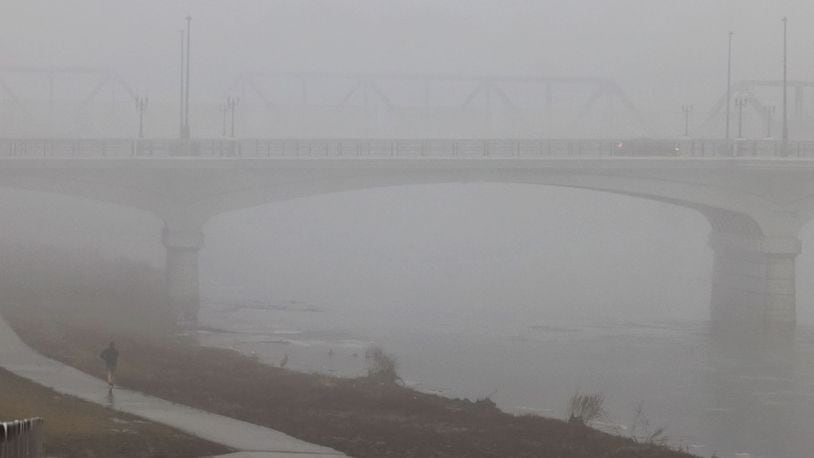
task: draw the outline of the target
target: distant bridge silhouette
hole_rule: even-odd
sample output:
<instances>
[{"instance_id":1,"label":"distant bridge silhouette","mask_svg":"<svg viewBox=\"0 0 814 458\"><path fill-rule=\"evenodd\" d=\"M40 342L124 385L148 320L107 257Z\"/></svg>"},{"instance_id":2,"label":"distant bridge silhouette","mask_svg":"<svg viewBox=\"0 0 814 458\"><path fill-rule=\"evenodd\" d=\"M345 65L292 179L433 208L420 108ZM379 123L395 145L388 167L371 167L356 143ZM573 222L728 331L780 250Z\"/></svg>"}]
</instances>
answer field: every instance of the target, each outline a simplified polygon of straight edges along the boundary
<instances>
[{"instance_id":1,"label":"distant bridge silhouette","mask_svg":"<svg viewBox=\"0 0 814 458\"><path fill-rule=\"evenodd\" d=\"M693 209L704 215L711 225L710 245L715 255L711 304L713 322L752 332L793 328L796 315L795 259L801 251L799 235L802 226L814 218L814 142L793 142L785 150L775 141L660 140L418 139L202 139L189 141L150 139L0 139L0 179L5 187L67 194L145 210L164 221L162 239L167 251L167 281L169 302L181 318L194 319L198 309L198 253L204 242L204 224L215 215L291 198L388 186L489 182L533 184L591 190L647 199Z\"/></svg>"}]
</instances>

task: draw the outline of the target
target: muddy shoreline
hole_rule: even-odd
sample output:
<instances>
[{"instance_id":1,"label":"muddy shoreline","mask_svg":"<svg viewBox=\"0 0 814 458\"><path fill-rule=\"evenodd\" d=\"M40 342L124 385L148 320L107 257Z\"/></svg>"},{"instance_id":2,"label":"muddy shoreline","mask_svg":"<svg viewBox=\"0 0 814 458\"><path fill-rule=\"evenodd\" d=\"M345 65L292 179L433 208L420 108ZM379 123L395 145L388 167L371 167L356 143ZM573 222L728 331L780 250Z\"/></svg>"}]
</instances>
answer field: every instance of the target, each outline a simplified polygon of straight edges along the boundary
<instances>
[{"instance_id":1,"label":"muddy shoreline","mask_svg":"<svg viewBox=\"0 0 814 458\"><path fill-rule=\"evenodd\" d=\"M410 457L550 457L577 458L630 457L685 458L691 455L610 435L581 425L537 416L516 416L501 411L489 400L452 399L420 392L380 379L366 377L349 379L316 374L305 374L262 364L235 351L203 347L188 339L173 337L139 336L117 330L115 337L122 354L119 377L121 385L177 402L273 428L303 440L334 448L357 458ZM46 355L99 377L103 376L103 368L98 359L98 350L112 337L110 331L61 320L49 320L48 310L30 307L4 307L2 314L25 342Z\"/></svg>"}]
</instances>

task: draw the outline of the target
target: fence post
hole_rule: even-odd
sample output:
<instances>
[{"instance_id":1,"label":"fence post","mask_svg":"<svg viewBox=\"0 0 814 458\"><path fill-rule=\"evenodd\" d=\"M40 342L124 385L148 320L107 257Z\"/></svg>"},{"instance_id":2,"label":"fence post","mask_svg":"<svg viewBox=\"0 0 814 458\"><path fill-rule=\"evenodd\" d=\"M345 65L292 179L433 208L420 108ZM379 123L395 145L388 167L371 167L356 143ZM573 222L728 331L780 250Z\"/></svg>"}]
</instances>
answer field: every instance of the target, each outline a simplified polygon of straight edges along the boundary
<instances>
[{"instance_id":1,"label":"fence post","mask_svg":"<svg viewBox=\"0 0 814 458\"><path fill-rule=\"evenodd\" d=\"M0 457L5 458L40 458L42 455L42 425L43 421L40 417L23 420L17 420L9 422L0 422Z\"/></svg>"}]
</instances>

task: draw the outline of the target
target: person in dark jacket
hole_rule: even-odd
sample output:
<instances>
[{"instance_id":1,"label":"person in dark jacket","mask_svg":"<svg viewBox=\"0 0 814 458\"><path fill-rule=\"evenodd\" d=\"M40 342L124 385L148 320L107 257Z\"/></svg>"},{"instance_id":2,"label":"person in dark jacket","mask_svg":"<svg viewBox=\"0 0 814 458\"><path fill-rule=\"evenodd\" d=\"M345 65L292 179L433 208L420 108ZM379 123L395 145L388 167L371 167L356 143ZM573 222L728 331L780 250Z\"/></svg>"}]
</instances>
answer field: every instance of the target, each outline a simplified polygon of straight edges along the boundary
<instances>
[{"instance_id":1,"label":"person in dark jacket","mask_svg":"<svg viewBox=\"0 0 814 458\"><path fill-rule=\"evenodd\" d=\"M115 376L119 353L115 346L115 342L110 342L109 346L101 352L100 357L105 361L107 372L107 379L108 383L111 388L115 385Z\"/></svg>"}]
</instances>

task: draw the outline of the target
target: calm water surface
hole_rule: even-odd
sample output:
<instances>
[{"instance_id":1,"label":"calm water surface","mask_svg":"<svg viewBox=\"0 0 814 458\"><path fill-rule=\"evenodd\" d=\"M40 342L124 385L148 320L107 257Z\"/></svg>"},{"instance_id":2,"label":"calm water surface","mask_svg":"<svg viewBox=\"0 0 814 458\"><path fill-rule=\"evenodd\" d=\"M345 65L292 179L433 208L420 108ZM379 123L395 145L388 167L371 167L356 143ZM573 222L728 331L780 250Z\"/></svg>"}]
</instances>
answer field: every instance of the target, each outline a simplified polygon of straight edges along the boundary
<instances>
[{"instance_id":1,"label":"calm water surface","mask_svg":"<svg viewBox=\"0 0 814 458\"><path fill-rule=\"evenodd\" d=\"M577 391L605 393L608 418L602 427L625 435L633 429L640 435L663 427L670 444L683 447L699 455L725 457L806 458L814 457L814 329L799 328L794 342L772 346L761 343L724 343L712 336L706 323L623 323L555 322L473 326L468 322L393 322L386 317L352 316L325 308L291 301L283 304L204 305L201 316L203 343L255 354L265 362L277 364L287 355L289 368L310 372L319 371L347 377L365 373L364 349L377 343L397 358L400 374L407 383L423 391L473 399L490 397L504 410L563 418L568 398Z\"/></svg>"}]
</instances>

